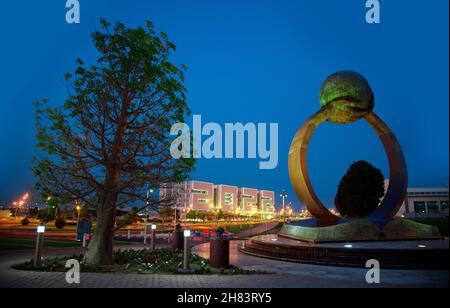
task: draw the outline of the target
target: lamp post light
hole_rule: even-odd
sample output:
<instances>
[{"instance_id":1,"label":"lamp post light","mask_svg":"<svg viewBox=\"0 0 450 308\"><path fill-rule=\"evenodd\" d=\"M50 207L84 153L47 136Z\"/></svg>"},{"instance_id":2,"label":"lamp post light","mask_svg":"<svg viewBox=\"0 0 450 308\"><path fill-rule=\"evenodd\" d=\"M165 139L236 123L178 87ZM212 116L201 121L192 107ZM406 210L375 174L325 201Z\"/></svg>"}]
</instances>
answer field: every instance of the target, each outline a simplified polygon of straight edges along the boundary
<instances>
[{"instance_id":1,"label":"lamp post light","mask_svg":"<svg viewBox=\"0 0 450 308\"><path fill-rule=\"evenodd\" d=\"M143 242L145 246L147 243L147 218L148 217L144 218L144 225L143 238Z\"/></svg>"},{"instance_id":2,"label":"lamp post light","mask_svg":"<svg viewBox=\"0 0 450 308\"><path fill-rule=\"evenodd\" d=\"M218 228L219 225L219 215L220 209L217 209L215 210L216 214L216 224Z\"/></svg>"},{"instance_id":3,"label":"lamp post light","mask_svg":"<svg viewBox=\"0 0 450 308\"><path fill-rule=\"evenodd\" d=\"M78 228L78 224L80 219L80 212L81 208L78 204L76 207L77 213L77 226Z\"/></svg>"},{"instance_id":4,"label":"lamp post light","mask_svg":"<svg viewBox=\"0 0 450 308\"><path fill-rule=\"evenodd\" d=\"M48 196L47 199L47 203L48 209L47 214L48 212L48 216L50 216L50 211L51 205L50 207L49 201L52 199L51 196Z\"/></svg>"},{"instance_id":5,"label":"lamp post light","mask_svg":"<svg viewBox=\"0 0 450 308\"><path fill-rule=\"evenodd\" d=\"M176 229L177 221L177 205L175 205L174 208L174 230Z\"/></svg>"},{"instance_id":6,"label":"lamp post light","mask_svg":"<svg viewBox=\"0 0 450 308\"><path fill-rule=\"evenodd\" d=\"M149 202L150 194L154 192L154 190L149 188L147 191L146 198L146 216L144 220L144 244L147 244L147 220L150 215L150 210L149 208L150 204Z\"/></svg>"},{"instance_id":7,"label":"lamp post light","mask_svg":"<svg viewBox=\"0 0 450 308\"><path fill-rule=\"evenodd\" d=\"M288 196L288 193L287 195L284 191L283 193L279 195L282 197L282 201L283 215L283 223L285 220L285 201Z\"/></svg>"},{"instance_id":8,"label":"lamp post light","mask_svg":"<svg viewBox=\"0 0 450 308\"><path fill-rule=\"evenodd\" d=\"M75 234L76 240L78 240L78 231L80 219L80 215L81 207L78 205L76 205L77 217L76 231Z\"/></svg>"}]
</instances>

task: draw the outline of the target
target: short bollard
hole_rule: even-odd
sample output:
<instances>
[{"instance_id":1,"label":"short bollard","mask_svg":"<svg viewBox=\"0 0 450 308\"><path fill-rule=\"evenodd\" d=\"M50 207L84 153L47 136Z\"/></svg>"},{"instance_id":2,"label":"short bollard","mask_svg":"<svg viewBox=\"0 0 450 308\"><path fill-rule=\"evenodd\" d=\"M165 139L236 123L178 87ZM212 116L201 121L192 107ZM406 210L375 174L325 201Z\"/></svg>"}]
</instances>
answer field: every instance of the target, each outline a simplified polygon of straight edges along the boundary
<instances>
[{"instance_id":1,"label":"short bollard","mask_svg":"<svg viewBox=\"0 0 450 308\"><path fill-rule=\"evenodd\" d=\"M154 251L155 250L156 242L156 226L157 225L153 224L151 226L151 251Z\"/></svg>"},{"instance_id":2,"label":"short bollard","mask_svg":"<svg viewBox=\"0 0 450 308\"><path fill-rule=\"evenodd\" d=\"M83 248L87 247L87 241L88 235L87 233L83 233L83 239L82 246Z\"/></svg>"},{"instance_id":3,"label":"short bollard","mask_svg":"<svg viewBox=\"0 0 450 308\"><path fill-rule=\"evenodd\" d=\"M190 242L191 231L187 229L185 229L183 234L184 236L184 240L183 259L183 268L178 271L185 273L191 273L195 271L191 269L190 268Z\"/></svg>"},{"instance_id":4,"label":"short bollard","mask_svg":"<svg viewBox=\"0 0 450 308\"><path fill-rule=\"evenodd\" d=\"M127 234L127 242L130 243L131 237L131 231L132 230L128 229Z\"/></svg>"},{"instance_id":5,"label":"short bollard","mask_svg":"<svg viewBox=\"0 0 450 308\"><path fill-rule=\"evenodd\" d=\"M45 225L39 225L37 229L37 236L35 252L34 263L34 268L35 266L37 268L42 267L42 250L44 239L45 229Z\"/></svg>"}]
</instances>

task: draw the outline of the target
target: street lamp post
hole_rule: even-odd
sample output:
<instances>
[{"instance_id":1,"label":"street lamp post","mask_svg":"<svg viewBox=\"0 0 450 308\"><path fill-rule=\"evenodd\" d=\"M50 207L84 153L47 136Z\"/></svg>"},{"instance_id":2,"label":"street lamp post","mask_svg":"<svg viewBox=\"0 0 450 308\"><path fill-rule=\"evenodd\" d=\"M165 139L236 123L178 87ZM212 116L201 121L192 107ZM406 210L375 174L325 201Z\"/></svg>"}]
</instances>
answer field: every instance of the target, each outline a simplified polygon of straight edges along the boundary
<instances>
[{"instance_id":1,"label":"street lamp post","mask_svg":"<svg viewBox=\"0 0 450 308\"><path fill-rule=\"evenodd\" d=\"M285 220L285 200L288 196L284 191L283 193L279 195L282 197L282 201L283 215L283 223Z\"/></svg>"},{"instance_id":2,"label":"street lamp post","mask_svg":"<svg viewBox=\"0 0 450 308\"><path fill-rule=\"evenodd\" d=\"M147 218L144 218L144 222L143 241L144 245L148 244L147 243Z\"/></svg>"},{"instance_id":3,"label":"street lamp post","mask_svg":"<svg viewBox=\"0 0 450 308\"><path fill-rule=\"evenodd\" d=\"M177 221L177 204L175 204L174 211L174 229L176 229Z\"/></svg>"},{"instance_id":4,"label":"street lamp post","mask_svg":"<svg viewBox=\"0 0 450 308\"><path fill-rule=\"evenodd\" d=\"M78 240L78 234L77 234L79 226L80 219L80 215L81 207L78 205L76 205L77 217L76 231L75 234L76 240Z\"/></svg>"},{"instance_id":5,"label":"street lamp post","mask_svg":"<svg viewBox=\"0 0 450 308\"><path fill-rule=\"evenodd\" d=\"M147 190L146 201L146 216L144 219L144 236L143 240L144 244L147 244L147 221L150 216L149 201L150 193L153 193L154 191L153 189L149 189Z\"/></svg>"}]
</instances>

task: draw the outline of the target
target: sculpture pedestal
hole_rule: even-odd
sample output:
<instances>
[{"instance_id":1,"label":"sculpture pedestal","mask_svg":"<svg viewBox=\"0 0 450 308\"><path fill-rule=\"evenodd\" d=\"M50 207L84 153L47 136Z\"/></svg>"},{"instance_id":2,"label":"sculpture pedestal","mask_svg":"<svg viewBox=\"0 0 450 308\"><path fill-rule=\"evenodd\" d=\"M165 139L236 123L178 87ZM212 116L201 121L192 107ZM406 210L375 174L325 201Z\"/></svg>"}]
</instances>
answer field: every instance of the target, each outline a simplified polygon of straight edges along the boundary
<instances>
[{"instance_id":1,"label":"sculpture pedestal","mask_svg":"<svg viewBox=\"0 0 450 308\"><path fill-rule=\"evenodd\" d=\"M316 219L310 219L289 224L285 224L279 234L279 236L297 240L315 243L342 242L374 241L393 240L437 240L442 239L440 232L435 226L426 225L402 218L397 218L387 222L379 222L366 219L342 219L335 222L325 223L327 222L321 222Z\"/></svg>"}]
</instances>

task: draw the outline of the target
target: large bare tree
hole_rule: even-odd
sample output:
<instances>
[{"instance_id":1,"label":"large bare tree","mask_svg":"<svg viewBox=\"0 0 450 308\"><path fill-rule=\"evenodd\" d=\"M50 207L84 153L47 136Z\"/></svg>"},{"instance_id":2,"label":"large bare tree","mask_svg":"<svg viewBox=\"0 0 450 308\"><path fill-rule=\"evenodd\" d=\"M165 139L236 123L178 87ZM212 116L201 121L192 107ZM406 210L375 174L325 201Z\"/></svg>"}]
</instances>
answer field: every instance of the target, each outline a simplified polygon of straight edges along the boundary
<instances>
[{"instance_id":1,"label":"large bare tree","mask_svg":"<svg viewBox=\"0 0 450 308\"><path fill-rule=\"evenodd\" d=\"M170 154L170 126L176 122L183 122L189 111L186 101L183 72L185 66L178 67L169 61L170 52L176 49L164 33L156 33L151 22L147 22L145 27L129 28L119 22L113 26L101 19L101 29L92 33L91 37L98 54L97 62L87 66L79 58L77 68L73 74L66 74L67 98L59 107L52 107L45 99L36 103L39 154L35 157L33 165L41 190L65 202L76 200L96 209L97 217L95 231L84 258L87 264L108 265L113 263L113 240L117 208L129 205L142 206L139 210L147 206L163 206L172 202L171 197L164 200L151 196L147 198L146 190L150 188L157 189L162 183L183 181L195 165L192 159L173 159Z\"/></svg>"}]
</instances>

